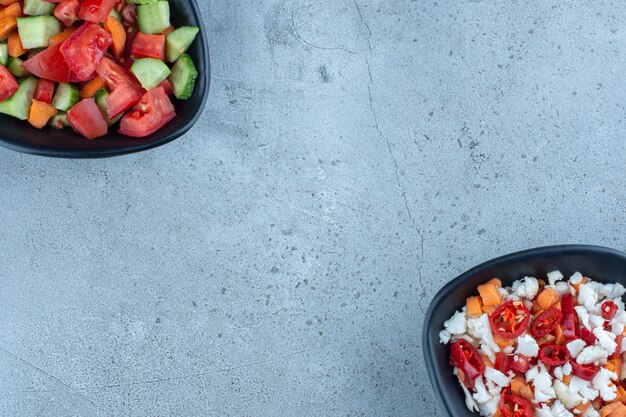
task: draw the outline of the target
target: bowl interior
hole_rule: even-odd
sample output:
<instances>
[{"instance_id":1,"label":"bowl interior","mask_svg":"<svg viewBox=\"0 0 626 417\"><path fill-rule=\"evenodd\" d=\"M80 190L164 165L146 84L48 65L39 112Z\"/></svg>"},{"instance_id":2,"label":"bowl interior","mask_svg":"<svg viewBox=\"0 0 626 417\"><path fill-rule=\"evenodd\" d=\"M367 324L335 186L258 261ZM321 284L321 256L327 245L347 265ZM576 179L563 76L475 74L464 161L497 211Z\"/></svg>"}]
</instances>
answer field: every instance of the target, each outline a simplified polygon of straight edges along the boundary
<instances>
[{"instance_id":1,"label":"bowl interior","mask_svg":"<svg viewBox=\"0 0 626 417\"><path fill-rule=\"evenodd\" d=\"M525 276L535 276L544 277L549 272L558 269L567 277L577 271L600 282L618 282L626 286L626 254L615 250L593 246L565 245L533 249L504 256L480 265L464 273L443 287L432 301L425 318L424 324L423 343L424 355L430 379L439 402L450 417L474 417L479 414L470 412L465 406L464 395L448 363L449 357L449 348L440 344L438 334L443 327L443 323L457 310L463 306L467 297L476 293L476 286L496 276L502 279L504 285L509 285L514 281Z\"/></svg>"},{"instance_id":2,"label":"bowl interior","mask_svg":"<svg viewBox=\"0 0 626 417\"><path fill-rule=\"evenodd\" d=\"M170 0L171 22L176 28L184 25L199 26L201 31L187 52L192 58L199 73L193 96L187 100L172 99L177 115L174 119L157 132L145 138L130 138L117 133L117 126L113 126L105 137L94 140L87 140L69 128L58 130L47 126L41 131L32 127L27 122L0 114L0 144L18 151L40 155L60 157L104 157L140 151L162 145L180 136L190 129L200 115L208 93L210 68L205 29L195 0Z\"/></svg>"}]
</instances>

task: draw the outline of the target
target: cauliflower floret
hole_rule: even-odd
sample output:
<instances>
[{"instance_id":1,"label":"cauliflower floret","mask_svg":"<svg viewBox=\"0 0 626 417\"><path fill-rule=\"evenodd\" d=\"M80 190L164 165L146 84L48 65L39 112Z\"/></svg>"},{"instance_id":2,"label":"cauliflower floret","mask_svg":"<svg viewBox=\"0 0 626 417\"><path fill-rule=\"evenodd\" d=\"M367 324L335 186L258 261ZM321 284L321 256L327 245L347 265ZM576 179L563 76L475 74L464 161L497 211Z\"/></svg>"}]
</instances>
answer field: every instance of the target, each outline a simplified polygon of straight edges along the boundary
<instances>
[{"instance_id":1,"label":"cauliflower floret","mask_svg":"<svg viewBox=\"0 0 626 417\"><path fill-rule=\"evenodd\" d=\"M465 333L467 328L465 314L457 310L454 315L444 323L444 328L452 335L461 335Z\"/></svg>"},{"instance_id":2,"label":"cauliflower floret","mask_svg":"<svg viewBox=\"0 0 626 417\"><path fill-rule=\"evenodd\" d=\"M461 381L462 380L458 379L458 368L455 367L453 370L453 374L457 377L459 383L465 395L465 402L466 406L470 411L471 412L479 411L479 410L478 406L471 393L467 388Z\"/></svg>"},{"instance_id":3,"label":"cauliflower floret","mask_svg":"<svg viewBox=\"0 0 626 417\"><path fill-rule=\"evenodd\" d=\"M507 354L512 354L514 351L514 347L512 346L508 346L506 347L501 351Z\"/></svg>"},{"instance_id":4,"label":"cauliflower floret","mask_svg":"<svg viewBox=\"0 0 626 417\"><path fill-rule=\"evenodd\" d=\"M569 389L573 392L580 394L584 398L583 402L595 400L598 396L599 392L591 387L591 383L580 378L576 376L572 376L569 385Z\"/></svg>"},{"instance_id":5,"label":"cauliflower floret","mask_svg":"<svg viewBox=\"0 0 626 417\"><path fill-rule=\"evenodd\" d=\"M487 367L484 374L487 380L492 382L500 387L505 387L509 385L511 378L496 369L491 367Z\"/></svg>"},{"instance_id":6,"label":"cauliflower floret","mask_svg":"<svg viewBox=\"0 0 626 417\"><path fill-rule=\"evenodd\" d=\"M500 395L497 395L488 401L484 403L479 403L478 405L481 415L487 416L491 416L495 414L498 409L499 404L500 400Z\"/></svg>"},{"instance_id":7,"label":"cauliflower floret","mask_svg":"<svg viewBox=\"0 0 626 417\"><path fill-rule=\"evenodd\" d=\"M451 336L450 332L446 330L442 330L439 334L439 338L440 342L441 343L445 345L448 344L451 338Z\"/></svg>"},{"instance_id":8,"label":"cauliflower floret","mask_svg":"<svg viewBox=\"0 0 626 417\"><path fill-rule=\"evenodd\" d=\"M525 375L526 380L531 382L532 381L536 378L540 371L541 371L538 365L536 365L529 368Z\"/></svg>"},{"instance_id":9,"label":"cauliflower floret","mask_svg":"<svg viewBox=\"0 0 626 417\"><path fill-rule=\"evenodd\" d=\"M502 300L505 301L509 299L510 295L509 291L505 288L503 287L499 287L498 290L498 292Z\"/></svg>"},{"instance_id":10,"label":"cauliflower floret","mask_svg":"<svg viewBox=\"0 0 626 417\"><path fill-rule=\"evenodd\" d=\"M495 362L495 353L499 352L500 348L494 340L489 321L489 317L486 313L477 318L468 320L467 325L468 333L480 341L480 347L484 354L488 356L491 360Z\"/></svg>"},{"instance_id":11,"label":"cauliflower floret","mask_svg":"<svg viewBox=\"0 0 626 417\"><path fill-rule=\"evenodd\" d=\"M558 399L564 404L566 408L574 408L583 401L583 397L578 394L578 393L570 391L570 388L562 382L558 380L556 380L553 385L554 390Z\"/></svg>"},{"instance_id":12,"label":"cauliflower floret","mask_svg":"<svg viewBox=\"0 0 626 417\"><path fill-rule=\"evenodd\" d=\"M605 320L600 316L596 314L589 314L589 320L590 328L603 327Z\"/></svg>"},{"instance_id":13,"label":"cauliflower floret","mask_svg":"<svg viewBox=\"0 0 626 417\"><path fill-rule=\"evenodd\" d=\"M587 410L583 413L582 417L600 417L600 416L599 412L593 407L591 406L587 408Z\"/></svg>"},{"instance_id":14,"label":"cauliflower floret","mask_svg":"<svg viewBox=\"0 0 626 417\"><path fill-rule=\"evenodd\" d=\"M624 309L620 308L617 312L616 314L610 322L612 329L611 329L613 333L617 334L618 335L623 333L617 331L621 328L622 330L626 324L626 312Z\"/></svg>"},{"instance_id":15,"label":"cauliflower floret","mask_svg":"<svg viewBox=\"0 0 626 417\"><path fill-rule=\"evenodd\" d=\"M595 306L598 301L598 297L596 293L593 288L591 281L590 283L580 285L579 288L578 302L584 306L588 311L595 311Z\"/></svg>"},{"instance_id":16,"label":"cauliflower floret","mask_svg":"<svg viewBox=\"0 0 626 417\"><path fill-rule=\"evenodd\" d=\"M563 281L559 281L554 285L554 289L561 295L572 293L572 289L567 282Z\"/></svg>"},{"instance_id":17,"label":"cauliflower floret","mask_svg":"<svg viewBox=\"0 0 626 417\"><path fill-rule=\"evenodd\" d=\"M574 285L581 283L582 279L583 281L583 276L580 272L576 272L569 278L569 282Z\"/></svg>"},{"instance_id":18,"label":"cauliflower floret","mask_svg":"<svg viewBox=\"0 0 626 417\"><path fill-rule=\"evenodd\" d=\"M613 299L621 297L626 293L626 289L619 282L614 284L607 284L603 285L599 288L599 292L602 296Z\"/></svg>"},{"instance_id":19,"label":"cauliflower floret","mask_svg":"<svg viewBox=\"0 0 626 417\"><path fill-rule=\"evenodd\" d=\"M520 299L526 298L531 300L535 297L537 293L539 288L537 279L533 277L525 277L524 279L516 281L512 284L513 293L512 295Z\"/></svg>"},{"instance_id":20,"label":"cauliflower floret","mask_svg":"<svg viewBox=\"0 0 626 417\"><path fill-rule=\"evenodd\" d=\"M562 366L564 376L565 375L571 375L573 370L572 367L572 365L568 362Z\"/></svg>"},{"instance_id":21,"label":"cauliflower floret","mask_svg":"<svg viewBox=\"0 0 626 417\"><path fill-rule=\"evenodd\" d=\"M598 343L607 351L611 354L615 351L617 347L617 343L615 341L616 336L612 333L604 330L599 327L593 330L593 333L597 338Z\"/></svg>"},{"instance_id":22,"label":"cauliflower floret","mask_svg":"<svg viewBox=\"0 0 626 417\"><path fill-rule=\"evenodd\" d=\"M563 369L561 366L557 366L553 368L553 373L554 375L557 379L562 381L564 376Z\"/></svg>"},{"instance_id":23,"label":"cauliflower floret","mask_svg":"<svg viewBox=\"0 0 626 417\"><path fill-rule=\"evenodd\" d=\"M550 409L548 405L546 404L541 404L541 407L535 409L535 416L538 417L553 417Z\"/></svg>"},{"instance_id":24,"label":"cauliflower floret","mask_svg":"<svg viewBox=\"0 0 626 417\"><path fill-rule=\"evenodd\" d=\"M562 273L560 271L556 270L557 271L552 271L546 274L550 285L555 285L556 282L562 280L564 277Z\"/></svg>"},{"instance_id":25,"label":"cauliflower floret","mask_svg":"<svg viewBox=\"0 0 626 417\"><path fill-rule=\"evenodd\" d=\"M557 399L551 407L552 417L573 417L573 414L567 410L567 408L558 400Z\"/></svg>"},{"instance_id":26,"label":"cauliflower floret","mask_svg":"<svg viewBox=\"0 0 626 417\"><path fill-rule=\"evenodd\" d=\"M566 346L569 352L571 357L576 358L577 358L586 346L586 343L581 339L576 339L566 344Z\"/></svg>"},{"instance_id":27,"label":"cauliflower floret","mask_svg":"<svg viewBox=\"0 0 626 417\"><path fill-rule=\"evenodd\" d=\"M605 363L610 353L609 353L604 349L600 346L594 346L586 346L581 353L576 357L576 362L582 365L594 363L594 364L599 365L602 363Z\"/></svg>"},{"instance_id":28,"label":"cauliflower floret","mask_svg":"<svg viewBox=\"0 0 626 417\"><path fill-rule=\"evenodd\" d=\"M494 397L487 390L483 380L482 375L475 380L475 394L474 392L473 397L478 404L485 403L491 400Z\"/></svg>"},{"instance_id":29,"label":"cauliflower floret","mask_svg":"<svg viewBox=\"0 0 626 417\"><path fill-rule=\"evenodd\" d=\"M615 385L610 381L613 379L617 379L617 375L605 368L600 368L600 370L593 379L592 382L593 387L599 391L600 395L604 401L610 401L616 398L617 394L616 395L617 390Z\"/></svg>"},{"instance_id":30,"label":"cauliflower floret","mask_svg":"<svg viewBox=\"0 0 626 417\"><path fill-rule=\"evenodd\" d=\"M576 312L579 319L580 324L589 329L590 329L590 326L589 321L590 317L589 313L585 307L583 306L575 306L574 308Z\"/></svg>"},{"instance_id":31,"label":"cauliflower floret","mask_svg":"<svg viewBox=\"0 0 626 417\"><path fill-rule=\"evenodd\" d=\"M540 371L533 381L534 387L534 396L533 403L547 402L556 397L555 391L552 387L552 378L543 365Z\"/></svg>"},{"instance_id":32,"label":"cauliflower floret","mask_svg":"<svg viewBox=\"0 0 626 417\"><path fill-rule=\"evenodd\" d=\"M520 354L529 357L536 357L539 351L539 347L535 339L531 336L526 334L517 338L518 345L516 350L516 354Z\"/></svg>"}]
</instances>

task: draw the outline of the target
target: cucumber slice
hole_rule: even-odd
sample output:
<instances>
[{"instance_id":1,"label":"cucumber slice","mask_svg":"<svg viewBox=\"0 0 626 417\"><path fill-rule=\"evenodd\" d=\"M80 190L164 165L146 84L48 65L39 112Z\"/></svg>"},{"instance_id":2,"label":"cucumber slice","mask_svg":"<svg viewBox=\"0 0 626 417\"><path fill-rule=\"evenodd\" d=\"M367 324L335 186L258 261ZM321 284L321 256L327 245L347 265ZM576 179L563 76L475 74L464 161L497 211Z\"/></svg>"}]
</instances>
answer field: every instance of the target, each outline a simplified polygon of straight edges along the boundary
<instances>
[{"instance_id":1,"label":"cucumber slice","mask_svg":"<svg viewBox=\"0 0 626 417\"><path fill-rule=\"evenodd\" d=\"M170 14L169 3L166 1L157 1L150 4L144 4L137 7L137 18L140 31L146 34L159 34L170 26Z\"/></svg>"},{"instance_id":2,"label":"cucumber slice","mask_svg":"<svg viewBox=\"0 0 626 417\"><path fill-rule=\"evenodd\" d=\"M199 28L191 26L183 26L166 35L166 57L169 62L173 63L179 58L181 54L185 53L199 32Z\"/></svg>"},{"instance_id":3,"label":"cucumber slice","mask_svg":"<svg viewBox=\"0 0 626 417\"><path fill-rule=\"evenodd\" d=\"M2 65L6 66L8 63L8 57L9 59L8 52L8 45L4 43L0 43L0 65Z\"/></svg>"},{"instance_id":4,"label":"cucumber slice","mask_svg":"<svg viewBox=\"0 0 626 417\"><path fill-rule=\"evenodd\" d=\"M108 126L110 126L114 124L118 121L123 117L124 113L122 113L112 119L108 118L108 109L107 105L106 100L109 95L108 91L104 88L102 88L94 95L94 99Z\"/></svg>"},{"instance_id":5,"label":"cucumber slice","mask_svg":"<svg viewBox=\"0 0 626 417\"><path fill-rule=\"evenodd\" d=\"M37 87L37 80L34 76L29 78L22 80L16 92L11 97L0 103L0 112L17 118L25 121L28 118L30 106Z\"/></svg>"},{"instance_id":6,"label":"cucumber slice","mask_svg":"<svg viewBox=\"0 0 626 417\"><path fill-rule=\"evenodd\" d=\"M53 12L56 4L42 0L24 0L23 13L27 15L34 16L51 15Z\"/></svg>"},{"instance_id":7,"label":"cucumber slice","mask_svg":"<svg viewBox=\"0 0 626 417\"><path fill-rule=\"evenodd\" d=\"M64 112L59 112L56 114L50 119L49 124L53 127L57 129L62 129L65 127L69 126L69 124L67 120L67 114Z\"/></svg>"},{"instance_id":8,"label":"cucumber slice","mask_svg":"<svg viewBox=\"0 0 626 417\"><path fill-rule=\"evenodd\" d=\"M61 24L54 16L34 16L36 17L17 18L17 23L18 31L22 45L26 49L30 49L47 47L51 37L61 32Z\"/></svg>"},{"instance_id":9,"label":"cucumber slice","mask_svg":"<svg viewBox=\"0 0 626 417\"><path fill-rule=\"evenodd\" d=\"M161 60L153 58L143 58L135 61L131 67L130 71L134 74L141 84L146 90L150 90L156 87L165 79L170 75L171 71Z\"/></svg>"},{"instance_id":10,"label":"cucumber slice","mask_svg":"<svg viewBox=\"0 0 626 417\"><path fill-rule=\"evenodd\" d=\"M179 99L188 99L192 96L195 84L198 74L197 70L191 58L188 54L182 54L172 68L172 71L169 79L172 83L175 96Z\"/></svg>"},{"instance_id":11,"label":"cucumber slice","mask_svg":"<svg viewBox=\"0 0 626 417\"><path fill-rule=\"evenodd\" d=\"M80 93L78 89L71 84L61 83L57 88L56 92L52 101L52 106L61 111L67 111L76 104L80 101Z\"/></svg>"},{"instance_id":12,"label":"cucumber slice","mask_svg":"<svg viewBox=\"0 0 626 417\"><path fill-rule=\"evenodd\" d=\"M158 0L127 0L127 3L131 3L140 5L145 4L151 4L156 2Z\"/></svg>"},{"instance_id":13,"label":"cucumber slice","mask_svg":"<svg viewBox=\"0 0 626 417\"><path fill-rule=\"evenodd\" d=\"M23 60L19 58L15 57L10 57L8 63L7 68L14 76L19 77L24 77L29 75L30 74L26 69L22 67Z\"/></svg>"},{"instance_id":14,"label":"cucumber slice","mask_svg":"<svg viewBox=\"0 0 626 417\"><path fill-rule=\"evenodd\" d=\"M122 19L120 14L113 8L111 11L109 15L113 17L119 21L121 22Z\"/></svg>"}]
</instances>

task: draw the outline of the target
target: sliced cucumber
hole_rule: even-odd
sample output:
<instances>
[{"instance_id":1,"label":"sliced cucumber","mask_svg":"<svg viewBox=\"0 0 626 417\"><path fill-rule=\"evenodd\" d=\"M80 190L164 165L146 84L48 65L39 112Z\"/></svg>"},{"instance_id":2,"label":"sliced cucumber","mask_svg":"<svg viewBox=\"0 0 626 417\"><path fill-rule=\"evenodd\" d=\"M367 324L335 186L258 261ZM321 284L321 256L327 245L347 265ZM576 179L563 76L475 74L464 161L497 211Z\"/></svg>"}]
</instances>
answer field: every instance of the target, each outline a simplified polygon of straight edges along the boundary
<instances>
[{"instance_id":1,"label":"sliced cucumber","mask_svg":"<svg viewBox=\"0 0 626 417\"><path fill-rule=\"evenodd\" d=\"M146 90L150 90L156 87L165 79L169 76L171 72L167 65L162 62L161 60L153 58L143 58L135 61L134 62L130 69Z\"/></svg>"},{"instance_id":2,"label":"sliced cucumber","mask_svg":"<svg viewBox=\"0 0 626 417\"><path fill-rule=\"evenodd\" d=\"M9 59L8 52L8 45L5 43L0 43L0 65L2 65L6 66L8 63L8 57Z\"/></svg>"},{"instance_id":3,"label":"sliced cucumber","mask_svg":"<svg viewBox=\"0 0 626 417\"><path fill-rule=\"evenodd\" d=\"M179 58L181 54L185 53L199 32L199 28L191 26L183 26L166 35L166 57L169 62L173 63Z\"/></svg>"},{"instance_id":4,"label":"sliced cucumber","mask_svg":"<svg viewBox=\"0 0 626 417\"><path fill-rule=\"evenodd\" d=\"M34 16L50 15L53 13L56 3L46 1L42 0L24 0L23 13L27 15Z\"/></svg>"},{"instance_id":5,"label":"sliced cucumber","mask_svg":"<svg viewBox=\"0 0 626 417\"><path fill-rule=\"evenodd\" d=\"M109 95L108 91L104 87L94 94L94 99L108 126L110 126L114 124L121 119L124 114L122 113L112 119L108 118L108 108L106 102L106 100Z\"/></svg>"},{"instance_id":6,"label":"sliced cucumber","mask_svg":"<svg viewBox=\"0 0 626 417\"><path fill-rule=\"evenodd\" d=\"M67 120L67 114L64 112L59 112L56 114L50 119L49 124L53 127L57 129L62 129L65 127L69 126L69 124Z\"/></svg>"},{"instance_id":7,"label":"sliced cucumber","mask_svg":"<svg viewBox=\"0 0 626 417\"><path fill-rule=\"evenodd\" d=\"M172 68L172 72L169 78L172 84L175 96L179 99L188 99L192 96L195 84L198 74L197 70L191 58L188 54L182 54Z\"/></svg>"},{"instance_id":8,"label":"sliced cucumber","mask_svg":"<svg viewBox=\"0 0 626 417\"><path fill-rule=\"evenodd\" d=\"M113 8L110 13L109 15L113 17L119 21L121 22L122 19L120 14Z\"/></svg>"},{"instance_id":9,"label":"sliced cucumber","mask_svg":"<svg viewBox=\"0 0 626 417\"><path fill-rule=\"evenodd\" d=\"M26 49L30 49L47 47L49 43L49 39L53 36L61 32L61 24L54 16L34 16L36 17L17 18L17 23L18 31L22 45Z\"/></svg>"},{"instance_id":10,"label":"sliced cucumber","mask_svg":"<svg viewBox=\"0 0 626 417\"><path fill-rule=\"evenodd\" d=\"M24 61L22 59L15 57L10 57L8 63L7 68L14 76L19 77L24 77L29 75L30 74L22 65Z\"/></svg>"},{"instance_id":11,"label":"sliced cucumber","mask_svg":"<svg viewBox=\"0 0 626 417\"><path fill-rule=\"evenodd\" d=\"M151 4L156 2L158 0L127 0L128 3L139 4L137 5L147 4Z\"/></svg>"},{"instance_id":12,"label":"sliced cucumber","mask_svg":"<svg viewBox=\"0 0 626 417\"><path fill-rule=\"evenodd\" d=\"M61 83L57 88L56 92L52 101L52 106L61 111L67 111L80 101L80 93L78 89L71 84Z\"/></svg>"},{"instance_id":13,"label":"sliced cucumber","mask_svg":"<svg viewBox=\"0 0 626 417\"><path fill-rule=\"evenodd\" d=\"M137 7L137 18L140 31L146 34L159 34L170 26L170 14L169 3L166 1L157 1L150 4L144 4Z\"/></svg>"},{"instance_id":14,"label":"sliced cucumber","mask_svg":"<svg viewBox=\"0 0 626 417\"><path fill-rule=\"evenodd\" d=\"M25 121L28 118L30 106L37 87L37 80L34 76L29 78L22 80L16 92L11 97L0 103L0 112L17 118Z\"/></svg>"}]
</instances>

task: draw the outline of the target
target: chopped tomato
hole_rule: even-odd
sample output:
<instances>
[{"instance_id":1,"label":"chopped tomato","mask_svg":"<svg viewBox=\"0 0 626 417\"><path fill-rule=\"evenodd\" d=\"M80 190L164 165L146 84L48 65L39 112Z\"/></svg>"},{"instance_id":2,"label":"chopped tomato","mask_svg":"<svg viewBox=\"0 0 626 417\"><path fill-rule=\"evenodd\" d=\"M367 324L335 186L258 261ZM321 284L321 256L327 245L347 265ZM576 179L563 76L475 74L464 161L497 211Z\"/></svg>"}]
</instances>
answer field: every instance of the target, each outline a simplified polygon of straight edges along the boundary
<instances>
[{"instance_id":1,"label":"chopped tomato","mask_svg":"<svg viewBox=\"0 0 626 417\"><path fill-rule=\"evenodd\" d=\"M106 99L108 116L112 119L123 112L127 110L140 100L144 92L142 88L134 84L121 83L114 88Z\"/></svg>"},{"instance_id":2,"label":"chopped tomato","mask_svg":"<svg viewBox=\"0 0 626 417\"><path fill-rule=\"evenodd\" d=\"M108 57L103 57L97 67L96 70L99 76L103 79L110 89L114 89L118 84L124 84L140 86L139 82L133 74L125 68L118 64Z\"/></svg>"},{"instance_id":3,"label":"chopped tomato","mask_svg":"<svg viewBox=\"0 0 626 417\"><path fill-rule=\"evenodd\" d=\"M49 47L26 61L22 64L25 69L35 76L59 82L66 83L70 81L70 70L60 51L61 44L57 44Z\"/></svg>"},{"instance_id":4,"label":"chopped tomato","mask_svg":"<svg viewBox=\"0 0 626 417\"><path fill-rule=\"evenodd\" d=\"M54 12L54 16L62 23L67 27L71 27L78 19L78 13L80 9L80 0L63 0L55 7Z\"/></svg>"},{"instance_id":5,"label":"chopped tomato","mask_svg":"<svg viewBox=\"0 0 626 417\"><path fill-rule=\"evenodd\" d=\"M4 101L11 96L16 92L19 86L14 76L10 73L6 67L0 65L0 101Z\"/></svg>"},{"instance_id":6,"label":"chopped tomato","mask_svg":"<svg viewBox=\"0 0 626 417\"><path fill-rule=\"evenodd\" d=\"M91 78L105 52L112 43L111 35L97 24L86 22L75 31L61 46L61 52L71 70L79 80L83 81Z\"/></svg>"},{"instance_id":7,"label":"chopped tomato","mask_svg":"<svg viewBox=\"0 0 626 417\"><path fill-rule=\"evenodd\" d=\"M169 80L167 78L163 80L160 85L161 86L163 87L167 95L169 95L173 94L173 86Z\"/></svg>"},{"instance_id":8,"label":"chopped tomato","mask_svg":"<svg viewBox=\"0 0 626 417\"><path fill-rule=\"evenodd\" d=\"M174 107L168 97L163 88L159 86L146 93L132 110L122 118L119 131L122 134L134 137L142 137L150 135L159 129L176 116Z\"/></svg>"},{"instance_id":9,"label":"chopped tomato","mask_svg":"<svg viewBox=\"0 0 626 417\"><path fill-rule=\"evenodd\" d=\"M503 304L502 304L491 314L490 319L491 327L495 335L508 339L515 338L522 334L527 328L530 317L530 312L521 301L509 301Z\"/></svg>"},{"instance_id":10,"label":"chopped tomato","mask_svg":"<svg viewBox=\"0 0 626 417\"><path fill-rule=\"evenodd\" d=\"M133 40L130 52L132 55L138 58L153 58L165 60L165 35L149 35L138 32Z\"/></svg>"},{"instance_id":11,"label":"chopped tomato","mask_svg":"<svg viewBox=\"0 0 626 417\"><path fill-rule=\"evenodd\" d=\"M54 94L55 82L53 81L42 78L41 77L38 81L37 87L34 98L36 100L48 104L50 104L52 100Z\"/></svg>"},{"instance_id":12,"label":"chopped tomato","mask_svg":"<svg viewBox=\"0 0 626 417\"><path fill-rule=\"evenodd\" d=\"M108 127L107 124L93 98L89 98L81 101L70 109L67 113L67 118L68 122L73 129L88 139L92 139L106 135Z\"/></svg>"},{"instance_id":13,"label":"chopped tomato","mask_svg":"<svg viewBox=\"0 0 626 417\"><path fill-rule=\"evenodd\" d=\"M117 1L118 0L84 0L80 9L79 14L79 18L90 22L97 23L103 22L106 20Z\"/></svg>"}]
</instances>

